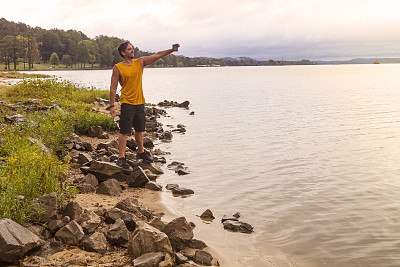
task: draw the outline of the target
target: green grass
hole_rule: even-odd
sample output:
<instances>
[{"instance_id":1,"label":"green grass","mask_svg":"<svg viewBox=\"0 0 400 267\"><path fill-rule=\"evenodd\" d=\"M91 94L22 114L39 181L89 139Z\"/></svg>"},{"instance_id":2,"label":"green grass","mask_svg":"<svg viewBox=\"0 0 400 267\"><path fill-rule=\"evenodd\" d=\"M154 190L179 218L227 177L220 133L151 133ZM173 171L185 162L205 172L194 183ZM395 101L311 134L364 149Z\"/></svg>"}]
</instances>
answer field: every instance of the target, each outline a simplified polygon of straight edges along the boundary
<instances>
[{"instance_id":1,"label":"green grass","mask_svg":"<svg viewBox=\"0 0 400 267\"><path fill-rule=\"evenodd\" d=\"M40 74L31 74L23 73L15 71L11 71L7 72L0 72L0 77L8 78L13 79L17 79L34 78L45 78L49 77L48 75Z\"/></svg>"},{"instance_id":2,"label":"green grass","mask_svg":"<svg viewBox=\"0 0 400 267\"><path fill-rule=\"evenodd\" d=\"M28 65L27 63L24 70L24 64L19 62L16 71L28 71L30 70L35 71L56 70L79 70L83 69L87 70L94 69L104 69L104 67L100 67L100 65L98 64L94 64L92 68L91 64L86 64L85 68L81 68L79 64L74 65L71 67L66 67L66 66L62 64L54 66L46 63L34 64L32 69L28 69ZM6 67L4 64L0 64L0 70L3 71L7 71ZM14 65L10 63L10 67L13 72L14 69Z\"/></svg>"},{"instance_id":3,"label":"green grass","mask_svg":"<svg viewBox=\"0 0 400 267\"><path fill-rule=\"evenodd\" d=\"M71 187L67 184L66 173L68 162L62 157L57 157L56 153L65 150L65 143L72 138L73 133L81 134L86 132L89 127L100 126L107 130L116 130L114 119L105 114L91 112L93 107L93 102L98 98L108 98L108 91L102 91L91 88L80 88L71 83L54 79L26 79L16 85L3 90L2 95L6 97L8 103L19 105L30 99L38 99L42 106L58 105L62 110L53 109L45 111L28 112L23 109L11 110L0 106L2 115L0 119L0 133L2 140L0 147L0 218L10 218L22 224L28 222L33 215L30 204L33 199L47 193L54 192L63 198L72 194ZM26 122L21 125L4 124L4 116L16 112L22 114L26 117ZM55 151L52 155L45 153L35 144L31 142L29 138L37 139ZM15 197L19 195L25 196L23 201Z\"/></svg>"}]
</instances>

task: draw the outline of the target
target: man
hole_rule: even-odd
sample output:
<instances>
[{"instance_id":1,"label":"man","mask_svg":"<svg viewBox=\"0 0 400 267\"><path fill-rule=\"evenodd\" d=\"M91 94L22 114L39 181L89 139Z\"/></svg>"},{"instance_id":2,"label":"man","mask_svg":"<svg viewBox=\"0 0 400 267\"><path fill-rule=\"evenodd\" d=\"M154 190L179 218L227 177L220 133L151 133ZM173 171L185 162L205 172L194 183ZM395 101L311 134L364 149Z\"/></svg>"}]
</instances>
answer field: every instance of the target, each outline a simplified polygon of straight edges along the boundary
<instances>
[{"instance_id":1,"label":"man","mask_svg":"<svg viewBox=\"0 0 400 267\"><path fill-rule=\"evenodd\" d=\"M125 157L126 144L128 134L130 134L133 125L135 131L134 135L138 147L138 151L136 158L141 159L148 163L153 163L153 160L145 153L143 145L143 133L145 130L145 107L144 109L145 100L142 87L142 76L144 67L148 66L163 57L175 51L178 51L179 44L174 44L171 49L161 51L149 56L145 56L138 59L134 59L134 50L132 45L129 41L125 41L119 46L118 50L124 61L119 63L114 66L111 79L110 92L110 113L112 117L116 116L114 104L118 82L122 85L121 92L121 112L119 124L120 128L120 132L118 141L119 151L119 158L116 163L119 166L126 169L130 169Z\"/></svg>"}]
</instances>

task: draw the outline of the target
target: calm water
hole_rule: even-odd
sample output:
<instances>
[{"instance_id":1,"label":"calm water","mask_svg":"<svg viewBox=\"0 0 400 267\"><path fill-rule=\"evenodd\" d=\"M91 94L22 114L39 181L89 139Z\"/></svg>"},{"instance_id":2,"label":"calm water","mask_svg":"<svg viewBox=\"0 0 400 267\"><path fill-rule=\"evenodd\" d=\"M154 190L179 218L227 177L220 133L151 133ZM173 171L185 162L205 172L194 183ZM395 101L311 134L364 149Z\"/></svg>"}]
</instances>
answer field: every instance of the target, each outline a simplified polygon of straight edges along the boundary
<instances>
[{"instance_id":1,"label":"calm water","mask_svg":"<svg viewBox=\"0 0 400 267\"><path fill-rule=\"evenodd\" d=\"M161 184L176 183L194 190L196 195L184 199L172 197L169 192L162 192L163 200L177 213L186 216L197 225L195 235L224 255L229 266L400 266L400 65L341 65L335 66L238 67L218 68L145 69L144 89L147 102L156 103L165 99L179 101L189 100L191 104L189 111L176 108L167 109L171 117L161 119L165 127L182 123L187 126L187 134L174 134L173 143L159 143L159 147L172 153L167 159L184 162L192 174L181 177L168 170L160 180ZM71 71L56 73L62 77L108 90L111 71ZM238 210L242 215L242 219L255 227L255 233L251 235L232 233L223 230L220 218L225 214L232 214ZM212 224L204 224L198 217L207 207L212 210L217 218ZM189 116L190 111L195 111L195 116Z\"/></svg>"}]
</instances>

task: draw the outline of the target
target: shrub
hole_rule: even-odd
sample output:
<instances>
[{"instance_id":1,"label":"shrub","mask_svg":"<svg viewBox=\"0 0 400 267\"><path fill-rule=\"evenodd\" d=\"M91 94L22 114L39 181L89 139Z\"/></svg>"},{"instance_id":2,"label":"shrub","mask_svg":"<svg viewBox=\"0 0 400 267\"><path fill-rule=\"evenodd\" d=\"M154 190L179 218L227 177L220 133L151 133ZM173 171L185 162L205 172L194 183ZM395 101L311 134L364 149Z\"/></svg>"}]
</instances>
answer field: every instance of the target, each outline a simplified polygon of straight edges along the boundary
<instances>
[{"instance_id":1,"label":"shrub","mask_svg":"<svg viewBox=\"0 0 400 267\"><path fill-rule=\"evenodd\" d=\"M1 162L0 175L0 217L12 219L19 223L23 224L28 221L31 214L30 208L30 204L33 199L47 193L55 192L59 195L70 194L65 175L68 166L53 155L45 153L35 144L29 141L28 137L22 133L20 127L14 126L3 128L1 132L4 141L0 147L0 154L3 158ZM22 200L16 196L24 196Z\"/></svg>"}]
</instances>

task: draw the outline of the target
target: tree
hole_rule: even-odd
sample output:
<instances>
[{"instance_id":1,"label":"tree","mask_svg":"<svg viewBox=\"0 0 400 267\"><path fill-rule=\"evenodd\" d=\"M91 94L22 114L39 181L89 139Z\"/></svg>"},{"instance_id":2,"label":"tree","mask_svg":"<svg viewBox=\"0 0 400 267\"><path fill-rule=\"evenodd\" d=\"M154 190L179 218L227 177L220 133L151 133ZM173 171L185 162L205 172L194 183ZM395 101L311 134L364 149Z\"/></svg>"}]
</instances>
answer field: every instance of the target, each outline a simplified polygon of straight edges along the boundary
<instances>
[{"instance_id":1,"label":"tree","mask_svg":"<svg viewBox=\"0 0 400 267\"><path fill-rule=\"evenodd\" d=\"M44 61L47 62L52 54L54 52L58 54L62 54L63 47L64 47L56 33L49 31L45 31L45 32L39 35L38 40L40 43L39 50L42 56Z\"/></svg>"},{"instance_id":2,"label":"tree","mask_svg":"<svg viewBox=\"0 0 400 267\"><path fill-rule=\"evenodd\" d=\"M57 54L58 53L53 52L51 55L50 60L50 64L53 65L54 65L54 67L60 63L59 58Z\"/></svg>"},{"instance_id":3,"label":"tree","mask_svg":"<svg viewBox=\"0 0 400 267\"><path fill-rule=\"evenodd\" d=\"M28 60L28 67L29 69L33 68L33 63L38 61L40 58L40 53L38 49L38 44L35 39L34 37L29 34L27 38L26 37L27 43L27 45L25 51L26 57Z\"/></svg>"},{"instance_id":4,"label":"tree","mask_svg":"<svg viewBox=\"0 0 400 267\"><path fill-rule=\"evenodd\" d=\"M3 56L5 59L7 63L6 64L8 65L8 69L10 69L10 62L14 62L14 70L16 70L18 57L19 58L23 53L23 46L21 40L21 36L14 36L8 35L3 38L1 43L2 49L3 50L4 48Z\"/></svg>"},{"instance_id":5,"label":"tree","mask_svg":"<svg viewBox=\"0 0 400 267\"><path fill-rule=\"evenodd\" d=\"M61 63L63 64L67 67L72 67L73 61L72 63L72 59L70 55L64 54L62 58Z\"/></svg>"}]
</instances>

